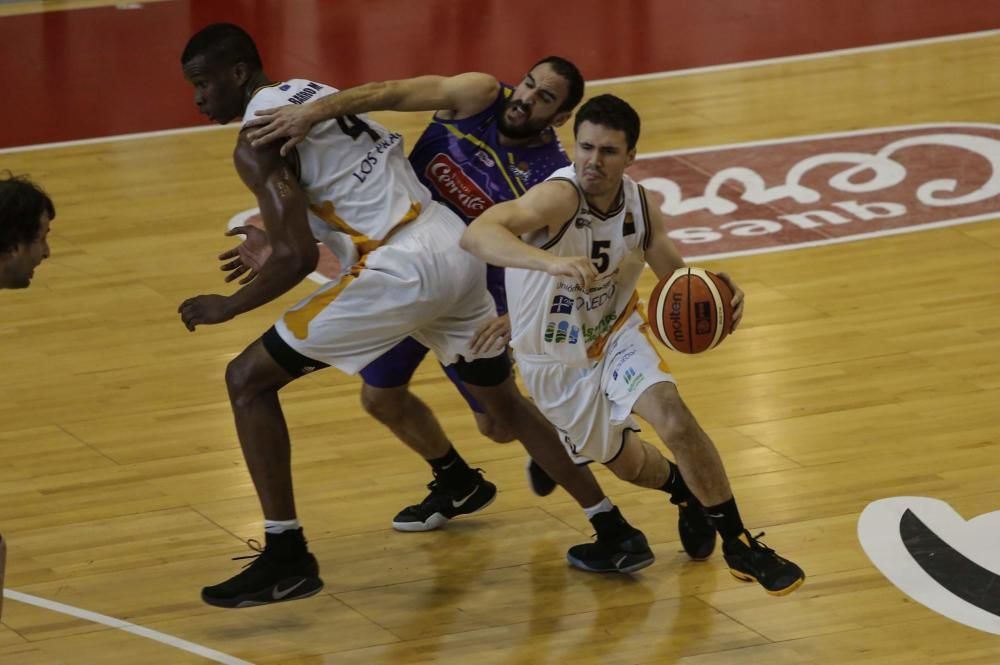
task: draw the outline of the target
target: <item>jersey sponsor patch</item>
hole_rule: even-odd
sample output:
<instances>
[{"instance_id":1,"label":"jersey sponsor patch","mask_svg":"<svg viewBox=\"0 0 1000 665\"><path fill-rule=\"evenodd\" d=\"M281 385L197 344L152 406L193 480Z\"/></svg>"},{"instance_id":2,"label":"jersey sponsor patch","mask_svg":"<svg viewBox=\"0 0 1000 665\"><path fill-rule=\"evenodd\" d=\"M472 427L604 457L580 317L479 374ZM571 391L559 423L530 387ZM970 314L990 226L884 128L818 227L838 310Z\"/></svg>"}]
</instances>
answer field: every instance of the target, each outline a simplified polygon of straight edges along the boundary
<instances>
[{"instance_id":1,"label":"jersey sponsor patch","mask_svg":"<svg viewBox=\"0 0 1000 665\"><path fill-rule=\"evenodd\" d=\"M1000 218L1000 125L948 123L883 128L853 132L782 139L641 156L627 172L648 190L667 216L668 234L686 258L758 253L887 235Z\"/></svg>"},{"instance_id":2,"label":"jersey sponsor patch","mask_svg":"<svg viewBox=\"0 0 1000 665\"><path fill-rule=\"evenodd\" d=\"M461 167L446 154L439 153L429 162L424 171L424 175L442 197L464 213L467 218L475 218L486 209L494 204L493 200L467 175L462 171Z\"/></svg>"},{"instance_id":3,"label":"jersey sponsor patch","mask_svg":"<svg viewBox=\"0 0 1000 665\"><path fill-rule=\"evenodd\" d=\"M571 314L574 303L573 299L562 295L556 295L554 298L550 309L550 313L559 314Z\"/></svg>"}]
</instances>

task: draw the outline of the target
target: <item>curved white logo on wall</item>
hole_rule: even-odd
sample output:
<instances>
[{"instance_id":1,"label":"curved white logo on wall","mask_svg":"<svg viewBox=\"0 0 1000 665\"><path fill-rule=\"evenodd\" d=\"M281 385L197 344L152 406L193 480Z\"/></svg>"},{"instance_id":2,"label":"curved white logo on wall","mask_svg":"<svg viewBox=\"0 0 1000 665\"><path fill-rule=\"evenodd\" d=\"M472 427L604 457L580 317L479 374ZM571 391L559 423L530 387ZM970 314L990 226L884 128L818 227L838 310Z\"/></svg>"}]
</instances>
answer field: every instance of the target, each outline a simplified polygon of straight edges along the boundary
<instances>
[{"instance_id":1,"label":"curved white logo on wall","mask_svg":"<svg viewBox=\"0 0 1000 665\"><path fill-rule=\"evenodd\" d=\"M319 242L319 259L316 269L308 276L312 280L321 284L338 279L341 271L339 261L325 245ZM263 224L258 207L235 214L227 223L227 230L244 225L250 225L263 229ZM239 240L235 236L234 241Z\"/></svg>"},{"instance_id":2,"label":"curved white logo on wall","mask_svg":"<svg viewBox=\"0 0 1000 665\"><path fill-rule=\"evenodd\" d=\"M1000 511L988 513L967 521L944 501L922 497L894 497L870 503L861 514L858 525L858 537L865 552L878 569L903 592L925 606L955 621L989 633L1000 635L1000 548Z\"/></svg>"},{"instance_id":3,"label":"curved white logo on wall","mask_svg":"<svg viewBox=\"0 0 1000 665\"><path fill-rule=\"evenodd\" d=\"M963 223L1000 218L1000 125L951 123L897 127L641 155L628 172L655 195L668 217L669 234L686 258L704 258L782 250L866 238Z\"/></svg>"}]
</instances>

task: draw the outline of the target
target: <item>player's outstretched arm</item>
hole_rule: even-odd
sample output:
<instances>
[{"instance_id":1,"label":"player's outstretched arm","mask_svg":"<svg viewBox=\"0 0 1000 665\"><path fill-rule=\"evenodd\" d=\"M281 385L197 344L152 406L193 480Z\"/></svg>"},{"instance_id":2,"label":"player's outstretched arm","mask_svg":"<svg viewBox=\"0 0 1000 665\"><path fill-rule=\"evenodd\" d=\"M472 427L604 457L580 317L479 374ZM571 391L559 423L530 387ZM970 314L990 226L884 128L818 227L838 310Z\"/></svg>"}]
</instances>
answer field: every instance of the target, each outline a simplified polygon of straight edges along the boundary
<instances>
[{"instance_id":1,"label":"player's outstretched arm","mask_svg":"<svg viewBox=\"0 0 1000 665\"><path fill-rule=\"evenodd\" d=\"M650 242L645 254L645 258L659 280L671 274L676 270L685 267L685 262L674 244L667 234L666 229L666 219L656 203L651 198L647 190L643 189L642 194L646 199L646 208L649 214L649 221ZM744 293L732 280L727 273L716 273L730 286L734 295L731 302L733 306L733 323L732 330L736 330L743 315Z\"/></svg>"},{"instance_id":2,"label":"player's outstretched arm","mask_svg":"<svg viewBox=\"0 0 1000 665\"><path fill-rule=\"evenodd\" d=\"M288 291L314 270L318 260L318 248L309 226L307 214L307 198L288 166L280 156L277 146L253 149L243 134L240 138L234 154L236 169L244 183L256 196L272 252L260 268L255 279L230 296L204 295L187 300L179 308L184 324L192 332L197 325L220 323L267 303Z\"/></svg>"},{"instance_id":3,"label":"player's outstretched arm","mask_svg":"<svg viewBox=\"0 0 1000 665\"><path fill-rule=\"evenodd\" d=\"M558 234L566 224L572 223L579 208L579 194L574 186L564 181L548 181L535 186L520 198L491 206L472 222L463 235L461 246L466 250L493 265L542 271L571 278L587 287L597 277L597 271L589 257L561 257L522 241L519 236L547 227L550 238Z\"/></svg>"},{"instance_id":4,"label":"player's outstretched arm","mask_svg":"<svg viewBox=\"0 0 1000 665\"><path fill-rule=\"evenodd\" d=\"M249 135L253 146L257 147L284 137L288 138L282 148L281 154L286 155L290 149L302 141L312 126L320 122L347 115L354 115L376 111L445 111L452 117L459 118L473 115L489 107L498 96L499 83L494 77L483 73L465 73L450 77L427 75L407 79L368 83L332 94L301 105L293 104L256 111L257 117L247 124L252 128Z\"/></svg>"}]
</instances>

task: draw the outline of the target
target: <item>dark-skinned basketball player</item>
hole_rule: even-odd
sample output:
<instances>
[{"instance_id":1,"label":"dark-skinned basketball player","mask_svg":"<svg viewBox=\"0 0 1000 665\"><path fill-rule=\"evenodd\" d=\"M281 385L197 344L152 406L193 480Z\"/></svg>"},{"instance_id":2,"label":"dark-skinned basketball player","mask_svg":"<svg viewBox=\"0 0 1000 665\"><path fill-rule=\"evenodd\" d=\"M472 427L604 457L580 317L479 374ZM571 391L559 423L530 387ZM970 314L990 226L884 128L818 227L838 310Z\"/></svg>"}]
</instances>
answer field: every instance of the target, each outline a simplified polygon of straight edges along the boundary
<instances>
[{"instance_id":1,"label":"dark-skinned basketball player","mask_svg":"<svg viewBox=\"0 0 1000 665\"><path fill-rule=\"evenodd\" d=\"M603 94L584 103L574 120L575 164L558 171L519 199L491 207L468 227L461 246L492 264L505 266L514 351L523 380L537 406L562 434L563 441L574 455L603 463L619 477L644 488L659 488L669 474L668 462L659 449L640 439L633 413L647 420L674 455L691 491L701 501L723 540L723 555L734 577L758 582L770 593L783 596L801 585L805 576L799 566L777 555L744 527L718 451L683 402L667 365L658 355L637 305L637 281L647 262L661 280L685 264L668 236L662 214L643 188L624 173L635 157L640 118L624 100ZM723 274L733 291L734 329L743 315L743 292Z\"/></svg>"}]
</instances>

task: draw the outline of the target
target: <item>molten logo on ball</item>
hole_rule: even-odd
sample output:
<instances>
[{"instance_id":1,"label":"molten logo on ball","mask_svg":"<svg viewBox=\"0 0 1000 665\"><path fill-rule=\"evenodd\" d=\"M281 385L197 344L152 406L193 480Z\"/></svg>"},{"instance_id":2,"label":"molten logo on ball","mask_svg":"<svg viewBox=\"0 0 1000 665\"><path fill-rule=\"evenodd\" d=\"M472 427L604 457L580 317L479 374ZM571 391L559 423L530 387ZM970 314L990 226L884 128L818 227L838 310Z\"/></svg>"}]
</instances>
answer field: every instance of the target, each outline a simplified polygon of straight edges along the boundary
<instances>
[{"instance_id":1,"label":"molten logo on ball","mask_svg":"<svg viewBox=\"0 0 1000 665\"><path fill-rule=\"evenodd\" d=\"M660 281L651 294L648 309L648 319L651 329L657 338L670 349L689 354L699 353L717 346L728 334L731 329L733 312L731 303L733 294L727 283L715 274L698 268L682 268Z\"/></svg>"}]
</instances>

